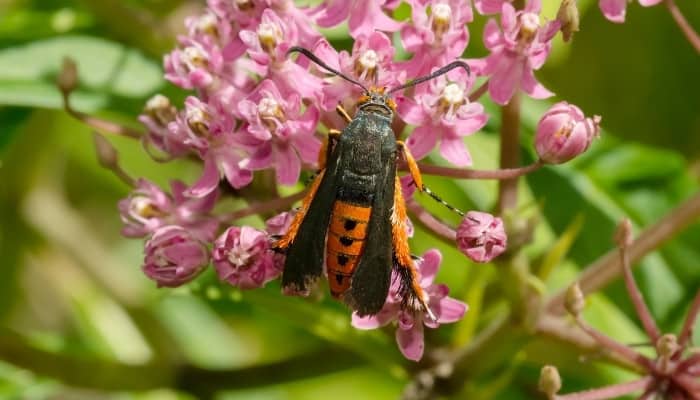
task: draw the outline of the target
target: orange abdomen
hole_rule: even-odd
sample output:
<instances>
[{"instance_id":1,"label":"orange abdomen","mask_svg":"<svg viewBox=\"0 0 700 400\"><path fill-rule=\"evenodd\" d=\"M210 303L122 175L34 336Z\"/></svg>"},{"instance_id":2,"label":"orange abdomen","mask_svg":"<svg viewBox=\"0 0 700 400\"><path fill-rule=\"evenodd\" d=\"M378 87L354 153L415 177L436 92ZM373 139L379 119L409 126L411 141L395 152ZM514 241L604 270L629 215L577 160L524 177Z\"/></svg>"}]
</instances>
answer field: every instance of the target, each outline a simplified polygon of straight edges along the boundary
<instances>
[{"instance_id":1,"label":"orange abdomen","mask_svg":"<svg viewBox=\"0 0 700 400\"><path fill-rule=\"evenodd\" d=\"M338 199L333 206L327 238L326 249L326 261L328 280L332 296L337 298L350 287L351 278L363 249L365 243L368 223L371 213L371 207L355 205Z\"/></svg>"}]
</instances>

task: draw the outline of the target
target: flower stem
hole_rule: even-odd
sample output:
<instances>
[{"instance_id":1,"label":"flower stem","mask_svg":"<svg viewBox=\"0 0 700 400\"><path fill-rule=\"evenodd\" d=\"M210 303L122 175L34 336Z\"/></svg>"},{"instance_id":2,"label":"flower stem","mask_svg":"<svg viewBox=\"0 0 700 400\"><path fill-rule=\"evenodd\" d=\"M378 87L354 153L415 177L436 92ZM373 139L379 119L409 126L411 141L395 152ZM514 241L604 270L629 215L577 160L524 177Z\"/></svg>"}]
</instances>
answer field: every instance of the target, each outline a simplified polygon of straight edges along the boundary
<instances>
[{"instance_id":1,"label":"flower stem","mask_svg":"<svg viewBox=\"0 0 700 400\"><path fill-rule=\"evenodd\" d=\"M456 240L456 234L455 230L437 219L413 199L406 199L406 206L424 226L442 238L452 243Z\"/></svg>"},{"instance_id":2,"label":"flower stem","mask_svg":"<svg viewBox=\"0 0 700 400\"><path fill-rule=\"evenodd\" d=\"M620 257L620 263L622 264L624 281L629 296L635 308L637 314L647 334L654 344L660 336L660 332L651 314L635 281L631 271L629 256L626 245L622 245L619 247Z\"/></svg>"},{"instance_id":3,"label":"flower stem","mask_svg":"<svg viewBox=\"0 0 700 400\"><path fill-rule=\"evenodd\" d=\"M664 217L655 224L644 231L632 242L628 249L629 258L631 263L635 263L665 242L700 218L700 191ZM612 250L585 268L579 277L578 281L584 293L594 292L604 287L619 276L621 272L620 260L616 250ZM546 309L556 314L561 315L565 313L564 302L566 290L563 290L551 298L547 304Z\"/></svg>"},{"instance_id":4,"label":"flower stem","mask_svg":"<svg viewBox=\"0 0 700 400\"><path fill-rule=\"evenodd\" d=\"M421 173L428 175L436 175L446 177L461 179L485 179L502 180L513 179L535 171L541 168L545 164L540 160L525 167L499 169L495 170L479 170L444 167L428 164L418 163Z\"/></svg>"},{"instance_id":5,"label":"flower stem","mask_svg":"<svg viewBox=\"0 0 700 400\"><path fill-rule=\"evenodd\" d=\"M468 98L470 102L473 102L478 100L481 96L487 92L489 83L488 79L482 83L479 87L470 94Z\"/></svg>"},{"instance_id":6,"label":"flower stem","mask_svg":"<svg viewBox=\"0 0 700 400\"><path fill-rule=\"evenodd\" d=\"M700 290L698 290L695 297L693 302L689 310L685 321L682 328L678 340L678 344L682 349L687 343L692 336L692 331L696 321L697 317L700 312Z\"/></svg>"},{"instance_id":7,"label":"flower stem","mask_svg":"<svg viewBox=\"0 0 700 400\"><path fill-rule=\"evenodd\" d=\"M665 3L676 23L679 27L690 43L695 49L700 54L700 36L691 26L673 0L666 0Z\"/></svg>"},{"instance_id":8,"label":"flower stem","mask_svg":"<svg viewBox=\"0 0 700 400\"><path fill-rule=\"evenodd\" d=\"M73 108L70 102L70 92L62 92L63 104L66 112L73 117L100 132L105 132L131 138L138 139L144 135L140 131L109 121L94 117L78 111Z\"/></svg>"},{"instance_id":9,"label":"flower stem","mask_svg":"<svg viewBox=\"0 0 700 400\"><path fill-rule=\"evenodd\" d=\"M516 92L513 96L508 104L502 107L500 142L500 167L504 169L517 167L520 160L520 116L521 106L520 95ZM518 177L500 180L498 209L501 214L505 211L514 208L517 204L517 193Z\"/></svg>"},{"instance_id":10,"label":"flower stem","mask_svg":"<svg viewBox=\"0 0 700 400\"><path fill-rule=\"evenodd\" d=\"M603 347L616 353L633 363L644 368L649 368L651 365L651 360L635 351L631 348L609 337L586 323L582 316L578 314L575 318L577 325L595 340Z\"/></svg>"},{"instance_id":11,"label":"flower stem","mask_svg":"<svg viewBox=\"0 0 700 400\"><path fill-rule=\"evenodd\" d=\"M653 378L650 376L646 376L634 381L612 385L600 388L562 395L555 396L555 400L601 400L617 398L627 394L647 388L648 385L653 382Z\"/></svg>"},{"instance_id":12,"label":"flower stem","mask_svg":"<svg viewBox=\"0 0 700 400\"><path fill-rule=\"evenodd\" d=\"M249 216L270 211L274 211L287 208L295 202L302 199L306 193L306 189L295 194L279 198L264 202L256 203L250 206L219 217L222 222L230 222Z\"/></svg>"}]
</instances>

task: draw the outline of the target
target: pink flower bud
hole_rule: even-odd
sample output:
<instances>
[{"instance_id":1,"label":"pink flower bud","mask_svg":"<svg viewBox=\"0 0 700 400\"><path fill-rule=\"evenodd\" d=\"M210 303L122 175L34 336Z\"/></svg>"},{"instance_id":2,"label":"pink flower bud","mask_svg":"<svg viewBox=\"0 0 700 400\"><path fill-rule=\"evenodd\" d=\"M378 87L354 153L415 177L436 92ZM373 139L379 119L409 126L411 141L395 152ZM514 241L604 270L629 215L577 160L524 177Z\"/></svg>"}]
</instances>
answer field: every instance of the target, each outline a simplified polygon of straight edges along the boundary
<instances>
[{"instance_id":1,"label":"pink flower bud","mask_svg":"<svg viewBox=\"0 0 700 400\"><path fill-rule=\"evenodd\" d=\"M170 225L158 229L146 243L145 250L145 258L143 268L144 273L151 279L157 282L158 286L176 287L193 280L208 264L209 258L206 246L191 235L189 231L179 226Z\"/></svg>"},{"instance_id":2,"label":"pink flower bud","mask_svg":"<svg viewBox=\"0 0 700 400\"><path fill-rule=\"evenodd\" d=\"M491 260L504 252L506 248L507 238L502 220L490 214L481 212L472 211L468 212L457 230L457 244L460 251L467 255L473 261L483 263Z\"/></svg>"},{"instance_id":3,"label":"pink flower bud","mask_svg":"<svg viewBox=\"0 0 700 400\"><path fill-rule=\"evenodd\" d=\"M276 267L274 260L274 254L270 249L268 237L265 232L248 226L238 227L234 226L227 229L214 243L213 255L214 263L219 278L243 289L259 288L269 281L276 278L282 271Z\"/></svg>"},{"instance_id":4,"label":"pink flower bud","mask_svg":"<svg viewBox=\"0 0 700 400\"><path fill-rule=\"evenodd\" d=\"M543 116L538 123L535 147L540 159L548 163L557 164L568 161L585 151L589 146L594 138L599 136L599 125L601 117L586 118L579 108L566 102L561 102L552 106Z\"/></svg>"}]
</instances>

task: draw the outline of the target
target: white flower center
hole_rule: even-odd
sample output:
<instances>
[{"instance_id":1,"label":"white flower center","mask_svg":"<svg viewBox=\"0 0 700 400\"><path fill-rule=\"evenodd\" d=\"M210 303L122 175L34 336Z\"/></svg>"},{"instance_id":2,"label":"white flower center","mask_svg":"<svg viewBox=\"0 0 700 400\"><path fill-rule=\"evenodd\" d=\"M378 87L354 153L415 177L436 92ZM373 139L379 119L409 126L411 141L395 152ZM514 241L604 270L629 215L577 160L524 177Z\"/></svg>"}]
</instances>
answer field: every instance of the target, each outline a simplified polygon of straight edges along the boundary
<instances>
[{"instance_id":1,"label":"white flower center","mask_svg":"<svg viewBox=\"0 0 700 400\"><path fill-rule=\"evenodd\" d=\"M149 99L146 104L145 108L147 112L155 111L161 109L170 107L170 102L168 98L160 94L156 94L156 95Z\"/></svg>"},{"instance_id":2,"label":"white flower center","mask_svg":"<svg viewBox=\"0 0 700 400\"><path fill-rule=\"evenodd\" d=\"M358 60L362 67L366 69L375 69L379 61L379 58L377 54L374 50L370 49L361 54Z\"/></svg>"},{"instance_id":3,"label":"white flower center","mask_svg":"<svg viewBox=\"0 0 700 400\"><path fill-rule=\"evenodd\" d=\"M129 207L131 215L143 218L148 218L157 217L163 215L163 214L148 197L141 196L137 196L132 198L129 204Z\"/></svg>"},{"instance_id":4,"label":"white flower center","mask_svg":"<svg viewBox=\"0 0 700 400\"><path fill-rule=\"evenodd\" d=\"M209 132L208 125L210 118L206 111L200 107L187 107L186 110L186 119L189 126L192 131L196 134L200 136L206 136Z\"/></svg>"},{"instance_id":5,"label":"white flower center","mask_svg":"<svg viewBox=\"0 0 700 400\"><path fill-rule=\"evenodd\" d=\"M452 105L462 105L465 101L464 91L458 84L454 83L450 83L443 89L442 94L442 98L448 103Z\"/></svg>"},{"instance_id":6,"label":"white flower center","mask_svg":"<svg viewBox=\"0 0 700 400\"><path fill-rule=\"evenodd\" d=\"M261 46L265 51L269 52L275 48L278 43L282 40L282 33L280 29L276 24L270 23L261 23L257 29L257 33Z\"/></svg>"},{"instance_id":7,"label":"white flower center","mask_svg":"<svg viewBox=\"0 0 700 400\"><path fill-rule=\"evenodd\" d=\"M206 13L198 18L196 22L196 29L200 32L214 36L218 36L217 29L217 21L215 16L210 13Z\"/></svg>"},{"instance_id":8,"label":"white flower center","mask_svg":"<svg viewBox=\"0 0 700 400\"><path fill-rule=\"evenodd\" d=\"M441 3L433 6L432 9L432 14L436 20L445 23L449 23L451 16L451 7L447 4Z\"/></svg>"},{"instance_id":9,"label":"white flower center","mask_svg":"<svg viewBox=\"0 0 700 400\"><path fill-rule=\"evenodd\" d=\"M532 13L525 13L521 15L521 28L520 32L521 36L525 38L529 38L533 37L539 28L540 24L540 19L538 14Z\"/></svg>"},{"instance_id":10,"label":"white flower center","mask_svg":"<svg viewBox=\"0 0 700 400\"><path fill-rule=\"evenodd\" d=\"M239 267L244 267L248 264L252 254L245 250L239 246L234 246L228 253L228 261L233 265Z\"/></svg>"},{"instance_id":11,"label":"white flower center","mask_svg":"<svg viewBox=\"0 0 700 400\"><path fill-rule=\"evenodd\" d=\"M183 60L192 70L201 67L205 67L207 63L207 58L203 51L199 48L194 46L190 46L185 48L182 52L183 56Z\"/></svg>"},{"instance_id":12,"label":"white flower center","mask_svg":"<svg viewBox=\"0 0 700 400\"><path fill-rule=\"evenodd\" d=\"M276 117L280 111L280 107L278 102L274 99L268 97L264 97L266 98L261 99L257 107L258 112L263 118L268 117Z\"/></svg>"}]
</instances>

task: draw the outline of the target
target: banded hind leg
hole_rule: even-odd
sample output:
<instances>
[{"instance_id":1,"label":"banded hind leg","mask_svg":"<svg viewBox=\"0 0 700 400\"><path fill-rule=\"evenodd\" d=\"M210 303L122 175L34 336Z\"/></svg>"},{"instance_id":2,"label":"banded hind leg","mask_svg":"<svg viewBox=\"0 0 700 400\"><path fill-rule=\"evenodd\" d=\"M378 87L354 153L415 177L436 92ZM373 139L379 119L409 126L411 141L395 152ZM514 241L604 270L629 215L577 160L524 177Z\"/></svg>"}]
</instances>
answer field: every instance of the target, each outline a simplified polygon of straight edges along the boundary
<instances>
[{"instance_id":1,"label":"banded hind leg","mask_svg":"<svg viewBox=\"0 0 700 400\"><path fill-rule=\"evenodd\" d=\"M404 302L406 306L415 307L416 301L434 321L436 319L429 307L428 302L428 297L421 286L419 281L418 272L411 255L408 243L408 236L406 228L407 214L400 181L398 175L395 179L395 185L393 211L391 216L392 228L392 237L393 255L395 267L401 280L401 290L404 294Z\"/></svg>"}]
</instances>

